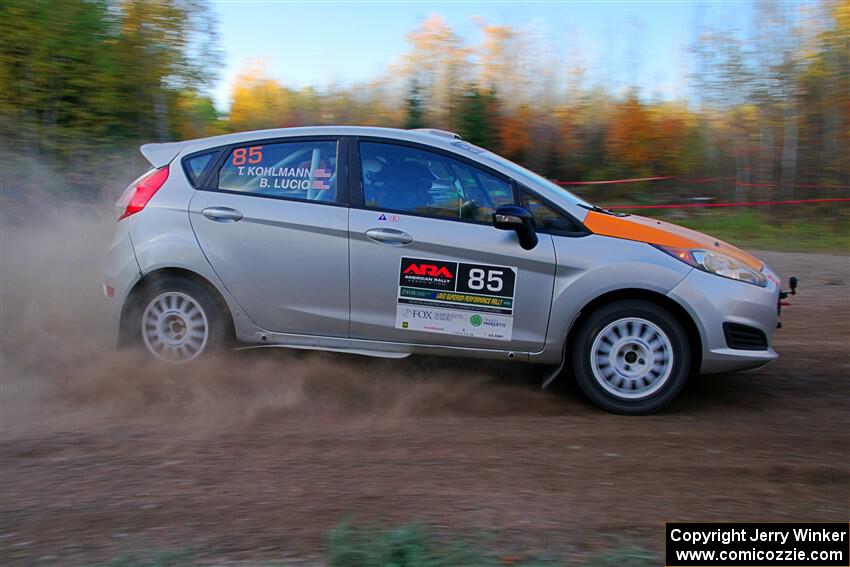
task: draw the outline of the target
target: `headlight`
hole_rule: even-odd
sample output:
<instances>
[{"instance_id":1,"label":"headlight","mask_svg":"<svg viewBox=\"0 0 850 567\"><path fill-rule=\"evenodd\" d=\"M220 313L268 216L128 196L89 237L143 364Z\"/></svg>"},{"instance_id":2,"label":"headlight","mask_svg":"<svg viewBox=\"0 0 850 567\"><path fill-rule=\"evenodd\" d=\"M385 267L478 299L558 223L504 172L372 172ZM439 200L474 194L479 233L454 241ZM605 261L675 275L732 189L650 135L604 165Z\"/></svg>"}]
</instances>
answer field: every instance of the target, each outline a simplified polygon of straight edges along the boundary
<instances>
[{"instance_id":1,"label":"headlight","mask_svg":"<svg viewBox=\"0 0 850 567\"><path fill-rule=\"evenodd\" d=\"M720 276L748 283L762 287L767 287L767 277L762 273L749 268L730 256L711 250L678 248L662 246L656 246L661 250L682 261L698 269Z\"/></svg>"}]
</instances>

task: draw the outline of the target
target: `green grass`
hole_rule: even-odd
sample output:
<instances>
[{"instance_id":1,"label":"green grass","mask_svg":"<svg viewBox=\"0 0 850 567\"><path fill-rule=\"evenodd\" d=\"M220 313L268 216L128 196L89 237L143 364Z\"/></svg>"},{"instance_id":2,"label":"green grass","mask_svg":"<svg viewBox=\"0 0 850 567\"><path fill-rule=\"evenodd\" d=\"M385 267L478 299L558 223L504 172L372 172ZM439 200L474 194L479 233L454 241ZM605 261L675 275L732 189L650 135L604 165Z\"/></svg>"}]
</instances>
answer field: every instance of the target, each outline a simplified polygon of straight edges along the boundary
<instances>
[{"instance_id":1,"label":"green grass","mask_svg":"<svg viewBox=\"0 0 850 567\"><path fill-rule=\"evenodd\" d=\"M571 565L577 567L648 567L660 564L661 559L657 554L639 547L627 546L580 561L566 561L562 558L525 558L501 555L488 550L487 541L460 537L438 537L421 524L408 524L389 529L367 528L353 528L349 525L344 524L329 532L328 561L330 567L494 567L508 565L519 567L535 567Z\"/></svg>"},{"instance_id":2,"label":"green grass","mask_svg":"<svg viewBox=\"0 0 850 567\"><path fill-rule=\"evenodd\" d=\"M633 547L629 546L613 551L601 554L590 559L586 564L587 567L649 567L663 564L662 559L659 555L640 547Z\"/></svg>"},{"instance_id":3,"label":"green grass","mask_svg":"<svg viewBox=\"0 0 850 567\"><path fill-rule=\"evenodd\" d=\"M616 549L579 560L567 560L563 558L530 558L495 553L491 549L492 538L481 536L474 538L455 535L439 535L423 524L411 523L389 528L369 527L353 527L349 524L342 524L328 532L326 555L322 564L331 567L525 567L648 567L662 564L661 556L643 548L621 543ZM191 567L195 565L189 552L156 552L152 551L123 554L95 567ZM256 565L285 566L286 562L258 561Z\"/></svg>"},{"instance_id":4,"label":"green grass","mask_svg":"<svg viewBox=\"0 0 850 567\"><path fill-rule=\"evenodd\" d=\"M669 221L710 235L742 248L806 252L819 252L843 254L850 254L850 217L846 206L839 210L832 211L821 218L802 218L778 219L760 211L752 210L722 211L704 211L683 216L669 213L634 211L638 213Z\"/></svg>"},{"instance_id":5,"label":"green grass","mask_svg":"<svg viewBox=\"0 0 850 567\"><path fill-rule=\"evenodd\" d=\"M425 567L496 566L500 563L494 556L488 553L476 542L458 539L438 542L424 526L417 524L408 524L389 529L367 528L354 529L346 523L330 531L328 538L328 562L331 567Z\"/></svg>"}]
</instances>

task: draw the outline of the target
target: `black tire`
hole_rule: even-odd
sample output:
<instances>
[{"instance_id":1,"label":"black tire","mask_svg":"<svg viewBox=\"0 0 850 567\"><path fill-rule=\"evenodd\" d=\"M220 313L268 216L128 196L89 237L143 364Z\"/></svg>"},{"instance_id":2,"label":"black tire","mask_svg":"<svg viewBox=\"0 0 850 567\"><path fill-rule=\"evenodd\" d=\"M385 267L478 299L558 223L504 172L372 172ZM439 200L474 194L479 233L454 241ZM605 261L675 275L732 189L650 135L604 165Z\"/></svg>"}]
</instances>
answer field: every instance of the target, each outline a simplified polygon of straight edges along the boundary
<instances>
[{"instance_id":1,"label":"black tire","mask_svg":"<svg viewBox=\"0 0 850 567\"><path fill-rule=\"evenodd\" d=\"M620 300L597 309L581 325L575 337L571 351L572 365L577 384L589 399L600 407L614 413L629 415L638 415L656 412L670 403L680 392L688 379L691 367L691 353L687 335L678 320L662 307L644 300ZM633 348L625 338L623 344L616 340L612 343L611 336L619 331L608 327L616 322L631 326L626 329L639 329L641 322L621 323L628 320L647 321L654 325L669 340L669 350L663 341L653 341L655 345L662 344L661 350L649 348L650 356L657 356L664 368L664 372L647 371L636 373L637 378L621 373L623 368L631 369L629 361L637 368L648 368L649 365L639 367L635 362L645 363L642 358L635 360L636 355L627 351ZM611 359L617 359L614 364L594 362L593 345L599 336L598 350L610 345ZM646 388L646 395L638 391L633 393L628 388ZM648 325L646 333L650 332L652 325ZM623 356L613 356L624 352ZM660 379L666 374L666 379Z\"/></svg>"},{"instance_id":2,"label":"black tire","mask_svg":"<svg viewBox=\"0 0 850 567\"><path fill-rule=\"evenodd\" d=\"M204 358L212 354L224 352L233 342L232 324L226 306L212 295L205 286L189 279L177 277L165 277L146 284L130 299L131 303L128 307L128 317L123 326L124 344L140 349L151 358L171 362L188 362ZM150 340L146 341L143 332L142 320L149 305L164 294L175 294L187 297L196 303L203 315L201 319L206 321L206 338L201 347L187 360L168 360L156 352Z\"/></svg>"}]
</instances>

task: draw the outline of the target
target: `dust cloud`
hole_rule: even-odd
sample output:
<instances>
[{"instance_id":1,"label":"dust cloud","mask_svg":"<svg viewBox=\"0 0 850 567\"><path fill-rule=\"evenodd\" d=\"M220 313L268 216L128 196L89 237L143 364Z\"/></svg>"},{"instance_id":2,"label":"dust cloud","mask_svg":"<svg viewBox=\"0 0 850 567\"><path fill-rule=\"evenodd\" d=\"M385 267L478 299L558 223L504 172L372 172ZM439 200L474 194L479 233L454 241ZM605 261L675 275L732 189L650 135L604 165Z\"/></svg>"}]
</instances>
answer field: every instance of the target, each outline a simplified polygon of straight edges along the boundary
<instances>
[{"instance_id":1,"label":"dust cloud","mask_svg":"<svg viewBox=\"0 0 850 567\"><path fill-rule=\"evenodd\" d=\"M43 207L4 198L0 232L0 424L3 438L25 437L54 430L109 426L136 426L165 427L194 434L244 423L280 419L322 419L331 416L354 420L399 419L409 416L507 415L532 411L536 414L558 412L558 398L536 391L538 372L521 365L459 362L446 359L414 358L396 361L278 349L249 350L185 365L170 365L149 360L142 353L116 352L108 320L107 301L101 294L101 264L114 230L113 194L107 202Z\"/></svg>"}]
</instances>

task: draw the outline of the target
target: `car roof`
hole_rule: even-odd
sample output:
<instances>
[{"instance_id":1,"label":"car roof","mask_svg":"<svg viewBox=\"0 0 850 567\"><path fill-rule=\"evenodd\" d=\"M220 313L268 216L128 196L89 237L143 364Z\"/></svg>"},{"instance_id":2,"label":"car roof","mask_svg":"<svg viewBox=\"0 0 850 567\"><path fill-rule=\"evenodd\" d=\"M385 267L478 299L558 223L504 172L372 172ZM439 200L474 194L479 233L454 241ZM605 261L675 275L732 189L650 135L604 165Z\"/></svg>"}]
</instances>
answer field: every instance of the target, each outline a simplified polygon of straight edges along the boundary
<instances>
[{"instance_id":1,"label":"car roof","mask_svg":"<svg viewBox=\"0 0 850 567\"><path fill-rule=\"evenodd\" d=\"M451 132L435 129L418 129L408 130L393 128L358 126L307 126L249 131L171 142L143 144L140 148L141 153L155 167L161 167L169 163L176 157L232 144L262 140L308 136L351 136L372 137L419 142L449 150L458 150L450 145L462 140L460 136Z\"/></svg>"},{"instance_id":2,"label":"car roof","mask_svg":"<svg viewBox=\"0 0 850 567\"><path fill-rule=\"evenodd\" d=\"M494 154L463 141L457 134L437 129L405 129L363 126L307 126L299 127L270 129L242 132L184 141L159 144L147 144L141 147L141 151L154 167L160 167L179 157L232 144L279 138L310 136L351 136L381 138L421 143L429 146L447 151L483 163L508 177L515 178L517 174L516 167L509 167L497 160L481 159ZM582 219L588 211L579 204L579 199L560 188L540 186L537 181L524 176L522 183L533 186L544 196L559 203L566 208L578 219Z\"/></svg>"},{"instance_id":3,"label":"car roof","mask_svg":"<svg viewBox=\"0 0 850 567\"><path fill-rule=\"evenodd\" d=\"M462 139L459 135L446 131L434 129L415 129L411 130L392 128L361 126L306 126L302 127L283 128L249 131L222 135L179 142L184 148L192 152L230 144L263 139L306 136L349 136L376 137L400 140L416 141L439 147L452 148L451 143Z\"/></svg>"}]
</instances>

